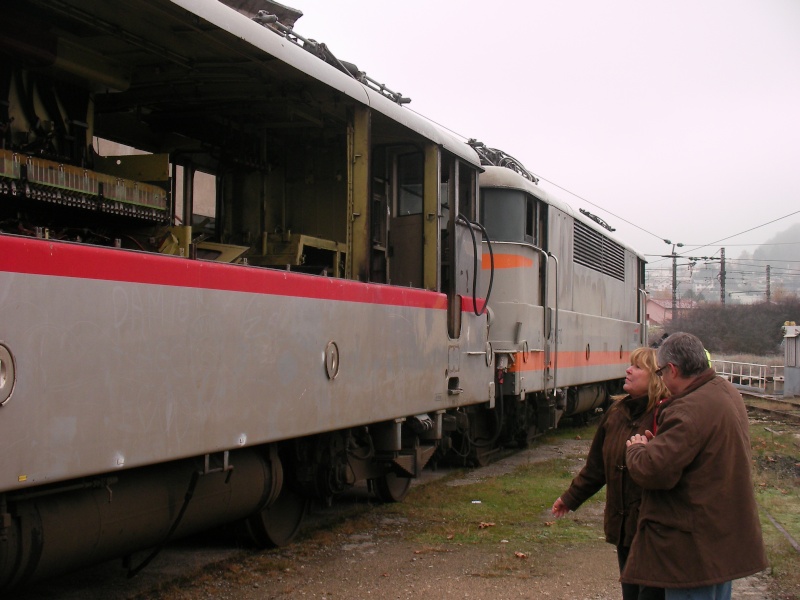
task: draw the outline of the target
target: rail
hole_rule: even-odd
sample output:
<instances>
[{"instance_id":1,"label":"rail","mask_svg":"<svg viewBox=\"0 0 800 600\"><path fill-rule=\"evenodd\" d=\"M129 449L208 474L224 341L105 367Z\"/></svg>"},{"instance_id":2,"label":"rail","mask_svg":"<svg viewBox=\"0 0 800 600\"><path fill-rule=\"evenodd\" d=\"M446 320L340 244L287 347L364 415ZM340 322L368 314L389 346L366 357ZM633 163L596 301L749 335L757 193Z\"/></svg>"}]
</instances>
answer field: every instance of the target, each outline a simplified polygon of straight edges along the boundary
<instances>
[{"instance_id":1,"label":"rail","mask_svg":"<svg viewBox=\"0 0 800 600\"><path fill-rule=\"evenodd\" d=\"M735 386L740 389L757 392L767 395L783 395L784 367L722 360L712 360L712 364L718 375L727 379Z\"/></svg>"}]
</instances>

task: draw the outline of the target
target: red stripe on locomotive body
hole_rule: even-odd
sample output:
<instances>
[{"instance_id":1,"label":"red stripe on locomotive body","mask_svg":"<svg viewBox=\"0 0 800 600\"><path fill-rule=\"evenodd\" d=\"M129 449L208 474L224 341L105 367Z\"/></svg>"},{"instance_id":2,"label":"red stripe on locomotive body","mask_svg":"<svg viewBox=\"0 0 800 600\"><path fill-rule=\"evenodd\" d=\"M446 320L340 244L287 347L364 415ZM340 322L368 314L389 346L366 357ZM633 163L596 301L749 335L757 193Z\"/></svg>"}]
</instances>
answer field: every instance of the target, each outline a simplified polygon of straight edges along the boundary
<instances>
[{"instance_id":1,"label":"red stripe on locomotive body","mask_svg":"<svg viewBox=\"0 0 800 600\"><path fill-rule=\"evenodd\" d=\"M602 367L624 365L629 365L627 355L620 359L619 351L592 351L588 360L584 351L558 351L558 370L572 368L595 367ZM547 366L554 367L552 356L550 365L544 365L544 354L540 352L528 354L527 362L523 357L523 353L516 353L514 363L508 367L508 372L520 372L543 371Z\"/></svg>"},{"instance_id":2,"label":"red stripe on locomotive body","mask_svg":"<svg viewBox=\"0 0 800 600\"><path fill-rule=\"evenodd\" d=\"M343 279L303 274L280 270L199 260L190 260L186 258L93 246L50 240L13 236L0 236L0 271L39 275L169 286L373 304L443 310L447 307L446 294L406 287L357 282ZM464 311L469 307L463 301Z\"/></svg>"},{"instance_id":3,"label":"red stripe on locomotive body","mask_svg":"<svg viewBox=\"0 0 800 600\"><path fill-rule=\"evenodd\" d=\"M461 306L462 312L466 312L473 313L476 311L482 314L485 308L486 304L486 300L482 298L478 298L476 303L474 302L471 296L461 296Z\"/></svg>"}]
</instances>

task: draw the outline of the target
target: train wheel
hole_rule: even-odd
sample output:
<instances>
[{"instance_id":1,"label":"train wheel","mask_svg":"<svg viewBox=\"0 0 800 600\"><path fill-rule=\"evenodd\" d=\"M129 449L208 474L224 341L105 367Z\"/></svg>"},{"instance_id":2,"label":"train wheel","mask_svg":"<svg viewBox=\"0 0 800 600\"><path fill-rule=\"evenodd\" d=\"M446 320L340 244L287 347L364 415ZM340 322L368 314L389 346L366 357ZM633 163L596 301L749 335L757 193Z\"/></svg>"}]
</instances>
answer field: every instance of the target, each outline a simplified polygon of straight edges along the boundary
<instances>
[{"instance_id":1,"label":"train wheel","mask_svg":"<svg viewBox=\"0 0 800 600\"><path fill-rule=\"evenodd\" d=\"M470 439L469 460L474 466L481 467L487 466L493 459L499 450L497 444L499 423L497 411L482 409L478 409L470 413L469 424Z\"/></svg>"},{"instance_id":2,"label":"train wheel","mask_svg":"<svg viewBox=\"0 0 800 600\"><path fill-rule=\"evenodd\" d=\"M309 503L308 498L293 490L288 485L283 487L277 498L271 505L248 518L246 524L248 532L252 540L259 546L264 548L285 546L292 541L299 529L307 510Z\"/></svg>"},{"instance_id":3,"label":"train wheel","mask_svg":"<svg viewBox=\"0 0 800 600\"><path fill-rule=\"evenodd\" d=\"M470 451L469 458L473 465L477 467L484 467L489 465L499 451L499 449L491 446L473 446Z\"/></svg>"},{"instance_id":4,"label":"train wheel","mask_svg":"<svg viewBox=\"0 0 800 600\"><path fill-rule=\"evenodd\" d=\"M580 427L584 427L588 425L590 421L592 415L588 412L585 411L573 416L572 418L575 425Z\"/></svg>"},{"instance_id":5,"label":"train wheel","mask_svg":"<svg viewBox=\"0 0 800 600\"><path fill-rule=\"evenodd\" d=\"M411 478L407 477L401 477L392 472L388 472L382 476L371 480L371 486L375 494L381 501L389 503L402 501L408 492L411 484Z\"/></svg>"}]
</instances>

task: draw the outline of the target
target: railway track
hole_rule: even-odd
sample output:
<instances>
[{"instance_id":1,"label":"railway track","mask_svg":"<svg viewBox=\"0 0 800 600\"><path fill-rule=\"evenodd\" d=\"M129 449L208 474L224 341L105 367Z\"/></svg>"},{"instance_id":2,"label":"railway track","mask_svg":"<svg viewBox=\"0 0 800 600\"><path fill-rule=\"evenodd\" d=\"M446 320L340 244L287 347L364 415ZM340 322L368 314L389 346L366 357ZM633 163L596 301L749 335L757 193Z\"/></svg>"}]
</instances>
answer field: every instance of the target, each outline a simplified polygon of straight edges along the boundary
<instances>
[{"instance_id":1,"label":"railway track","mask_svg":"<svg viewBox=\"0 0 800 600\"><path fill-rule=\"evenodd\" d=\"M775 421L779 423L796 425L800 424L800 398L785 399L742 392L742 395L750 415L758 415L770 421ZM800 543L780 522L761 504L760 508L780 534L784 536L794 550L800 554ZM769 431L775 433L771 428L765 427Z\"/></svg>"},{"instance_id":2,"label":"railway track","mask_svg":"<svg viewBox=\"0 0 800 600\"><path fill-rule=\"evenodd\" d=\"M248 541L231 527L225 527L168 543L149 565L134 577L127 578L128 564L119 558L32 584L26 588L0 594L1 600L138 600L157 597L159 589L172 585L184 578L194 578L218 565L221 570L233 562L257 552ZM377 502L364 485L358 485L335 499L331 506L315 505L304 521L303 531L308 532L329 527L366 510L369 504ZM425 470L420 478L413 481L411 485L419 485L442 477L453 469L448 467L433 471ZM132 556L129 562L134 566L147 556L148 551L141 551ZM294 544L303 545L302 537Z\"/></svg>"},{"instance_id":3,"label":"railway track","mask_svg":"<svg viewBox=\"0 0 800 600\"><path fill-rule=\"evenodd\" d=\"M800 423L800 398L790 399L777 398L773 396L760 395L743 392L742 395L749 412L763 415L778 420L783 420L795 423Z\"/></svg>"}]
</instances>

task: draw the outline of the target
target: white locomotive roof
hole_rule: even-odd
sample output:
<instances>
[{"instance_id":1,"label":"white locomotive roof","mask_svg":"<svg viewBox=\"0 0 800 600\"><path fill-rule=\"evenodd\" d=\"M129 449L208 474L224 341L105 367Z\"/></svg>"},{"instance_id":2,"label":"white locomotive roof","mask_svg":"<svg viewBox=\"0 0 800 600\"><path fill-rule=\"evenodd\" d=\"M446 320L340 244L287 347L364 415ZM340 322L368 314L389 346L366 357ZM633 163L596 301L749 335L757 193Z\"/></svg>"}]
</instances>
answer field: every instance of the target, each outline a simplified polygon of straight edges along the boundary
<instances>
[{"instance_id":1,"label":"white locomotive roof","mask_svg":"<svg viewBox=\"0 0 800 600\"><path fill-rule=\"evenodd\" d=\"M480 161L475 151L462 140L424 118L409 110L330 65L283 36L268 29L232 8L216 0L164 0L178 6L227 32L231 35L255 47L357 101L369 106L376 111L432 141L475 166L480 167Z\"/></svg>"},{"instance_id":2,"label":"white locomotive roof","mask_svg":"<svg viewBox=\"0 0 800 600\"><path fill-rule=\"evenodd\" d=\"M516 189L521 189L529 193L533 196L578 220L624 247L644 260L643 256L596 223L579 212L574 210L570 205L555 196L551 193L544 190L538 185L509 168L494 166L484 166L485 171L480 176L480 188L493 187Z\"/></svg>"}]
</instances>

